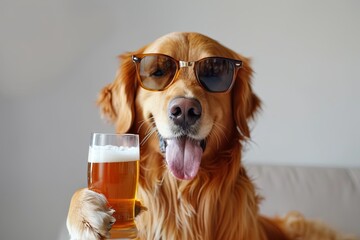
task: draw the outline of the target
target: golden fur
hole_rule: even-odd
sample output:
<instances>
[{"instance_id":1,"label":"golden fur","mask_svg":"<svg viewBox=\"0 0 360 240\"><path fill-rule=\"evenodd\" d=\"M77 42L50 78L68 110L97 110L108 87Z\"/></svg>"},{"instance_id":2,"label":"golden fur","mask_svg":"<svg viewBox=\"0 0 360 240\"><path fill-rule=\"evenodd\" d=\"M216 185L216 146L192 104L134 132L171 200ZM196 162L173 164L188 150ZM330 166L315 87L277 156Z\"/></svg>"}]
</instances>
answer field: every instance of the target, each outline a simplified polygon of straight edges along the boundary
<instances>
[{"instance_id":1,"label":"golden fur","mask_svg":"<svg viewBox=\"0 0 360 240\"><path fill-rule=\"evenodd\" d=\"M120 56L121 62L115 81L102 90L98 101L102 114L114 123L118 133L139 133L141 140L140 181L137 197L148 210L141 213L137 218L140 239L242 239L246 240L291 239L293 231L286 225L287 218L273 220L260 216L258 207L259 199L254 186L241 163L242 142L250 138L248 122L260 107L260 100L253 92L251 86L252 71L249 60L208 37L195 33L171 33L134 52L124 54ZM161 92L143 90L136 82L135 68L130 55L143 53L160 53L169 55L176 59L187 61L193 61L210 56L219 56L242 60L244 65L237 74L235 83L230 93L216 94L207 92L197 84L192 68L182 69L173 84L167 89ZM167 107L171 99L178 96L196 98L201 104L203 112L200 121L198 135L206 140L207 145L203 154L199 171L193 180L178 180L169 172L164 160L164 155L160 152L157 132L168 134L169 120L167 116ZM70 233L80 239L85 228L95 232L98 238L105 237L111 223L110 213L105 214L104 221L91 225L86 219L88 214L81 204L85 199L84 189L75 194L69 211L68 226ZM101 208L93 211L106 212ZM102 202L98 206L105 206Z\"/></svg>"}]
</instances>

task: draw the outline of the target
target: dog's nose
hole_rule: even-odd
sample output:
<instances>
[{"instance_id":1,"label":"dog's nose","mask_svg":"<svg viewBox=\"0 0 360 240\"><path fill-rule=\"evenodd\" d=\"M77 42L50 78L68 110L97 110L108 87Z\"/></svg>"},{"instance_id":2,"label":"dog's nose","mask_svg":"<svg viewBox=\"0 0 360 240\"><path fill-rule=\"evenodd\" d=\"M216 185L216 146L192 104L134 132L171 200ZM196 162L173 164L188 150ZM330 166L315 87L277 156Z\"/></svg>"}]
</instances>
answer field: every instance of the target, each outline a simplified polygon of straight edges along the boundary
<instances>
[{"instance_id":1,"label":"dog's nose","mask_svg":"<svg viewBox=\"0 0 360 240\"><path fill-rule=\"evenodd\" d=\"M200 102L196 99L192 98L178 97L170 101L168 108L168 114L170 119L177 125L181 126L185 128L194 124L201 117L202 109Z\"/></svg>"}]
</instances>

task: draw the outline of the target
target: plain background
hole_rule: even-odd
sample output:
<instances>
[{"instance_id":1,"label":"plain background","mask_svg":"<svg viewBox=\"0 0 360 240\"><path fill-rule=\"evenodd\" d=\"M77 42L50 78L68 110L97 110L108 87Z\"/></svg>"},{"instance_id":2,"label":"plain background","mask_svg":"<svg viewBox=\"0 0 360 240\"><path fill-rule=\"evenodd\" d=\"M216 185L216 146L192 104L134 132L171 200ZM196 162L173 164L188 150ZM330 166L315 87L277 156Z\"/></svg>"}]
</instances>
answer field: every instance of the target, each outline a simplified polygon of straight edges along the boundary
<instances>
[{"instance_id":1,"label":"plain background","mask_svg":"<svg viewBox=\"0 0 360 240\"><path fill-rule=\"evenodd\" d=\"M263 110L253 125L253 140L247 144L244 159L245 163L256 163L344 167L360 167L360 93L360 2L355 0L281 1L204 0L196 1L186 1L65 0L61 1L35 0L0 0L0 239L8 240L31 239L55 239L64 224L70 199L75 190L86 185L87 150L91 132L112 132L114 128L100 119L95 103L97 94L102 87L113 80L118 63L117 55L123 52L135 50L161 36L172 31L196 31L212 37L230 48L251 58L254 71L254 89L264 102Z\"/></svg>"}]
</instances>

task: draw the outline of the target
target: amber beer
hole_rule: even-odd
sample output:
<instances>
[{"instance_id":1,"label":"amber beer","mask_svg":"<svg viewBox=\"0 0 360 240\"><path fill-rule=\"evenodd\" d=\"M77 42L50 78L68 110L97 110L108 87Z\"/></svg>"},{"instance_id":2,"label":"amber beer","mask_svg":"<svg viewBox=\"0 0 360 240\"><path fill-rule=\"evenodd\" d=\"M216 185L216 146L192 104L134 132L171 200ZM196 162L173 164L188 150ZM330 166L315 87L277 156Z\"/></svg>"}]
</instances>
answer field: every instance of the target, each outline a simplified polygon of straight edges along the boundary
<instances>
[{"instance_id":1,"label":"amber beer","mask_svg":"<svg viewBox=\"0 0 360 240\"><path fill-rule=\"evenodd\" d=\"M115 134L103 134L102 140L98 140L99 144L93 140L89 147L88 170L88 188L105 195L109 203L109 207L113 208L116 212L112 215L116 220L110 232L113 237L114 231L129 230L136 228L134 220L134 214L135 200L139 174L139 154L138 135L124 134L125 135ZM110 142L109 138L113 139Z\"/></svg>"}]
</instances>

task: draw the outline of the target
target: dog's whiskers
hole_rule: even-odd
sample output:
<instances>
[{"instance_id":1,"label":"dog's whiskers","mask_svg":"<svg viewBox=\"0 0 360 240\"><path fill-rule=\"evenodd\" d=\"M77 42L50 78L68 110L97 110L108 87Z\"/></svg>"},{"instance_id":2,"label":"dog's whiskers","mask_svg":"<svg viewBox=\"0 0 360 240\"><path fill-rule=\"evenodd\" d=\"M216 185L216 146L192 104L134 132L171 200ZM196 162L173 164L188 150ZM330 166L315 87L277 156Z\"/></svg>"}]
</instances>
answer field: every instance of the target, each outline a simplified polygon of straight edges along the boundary
<instances>
[{"instance_id":1,"label":"dog's whiskers","mask_svg":"<svg viewBox=\"0 0 360 240\"><path fill-rule=\"evenodd\" d=\"M146 122L146 120L142 120L140 121L139 122L139 126L137 132L141 132L140 131L142 127Z\"/></svg>"},{"instance_id":2,"label":"dog's whiskers","mask_svg":"<svg viewBox=\"0 0 360 240\"><path fill-rule=\"evenodd\" d=\"M153 134L157 131L157 127L156 129L154 122L154 118L152 117L146 120L139 121L138 133L139 132L140 132L143 127L147 125L143 125L149 120L150 120L151 124L149 125L145 131L144 137L141 142L140 144L143 145L152 135Z\"/></svg>"},{"instance_id":3,"label":"dog's whiskers","mask_svg":"<svg viewBox=\"0 0 360 240\"><path fill-rule=\"evenodd\" d=\"M158 130L154 127L150 127L150 129L148 129L148 130L140 144L142 145L146 143L146 141Z\"/></svg>"}]
</instances>

